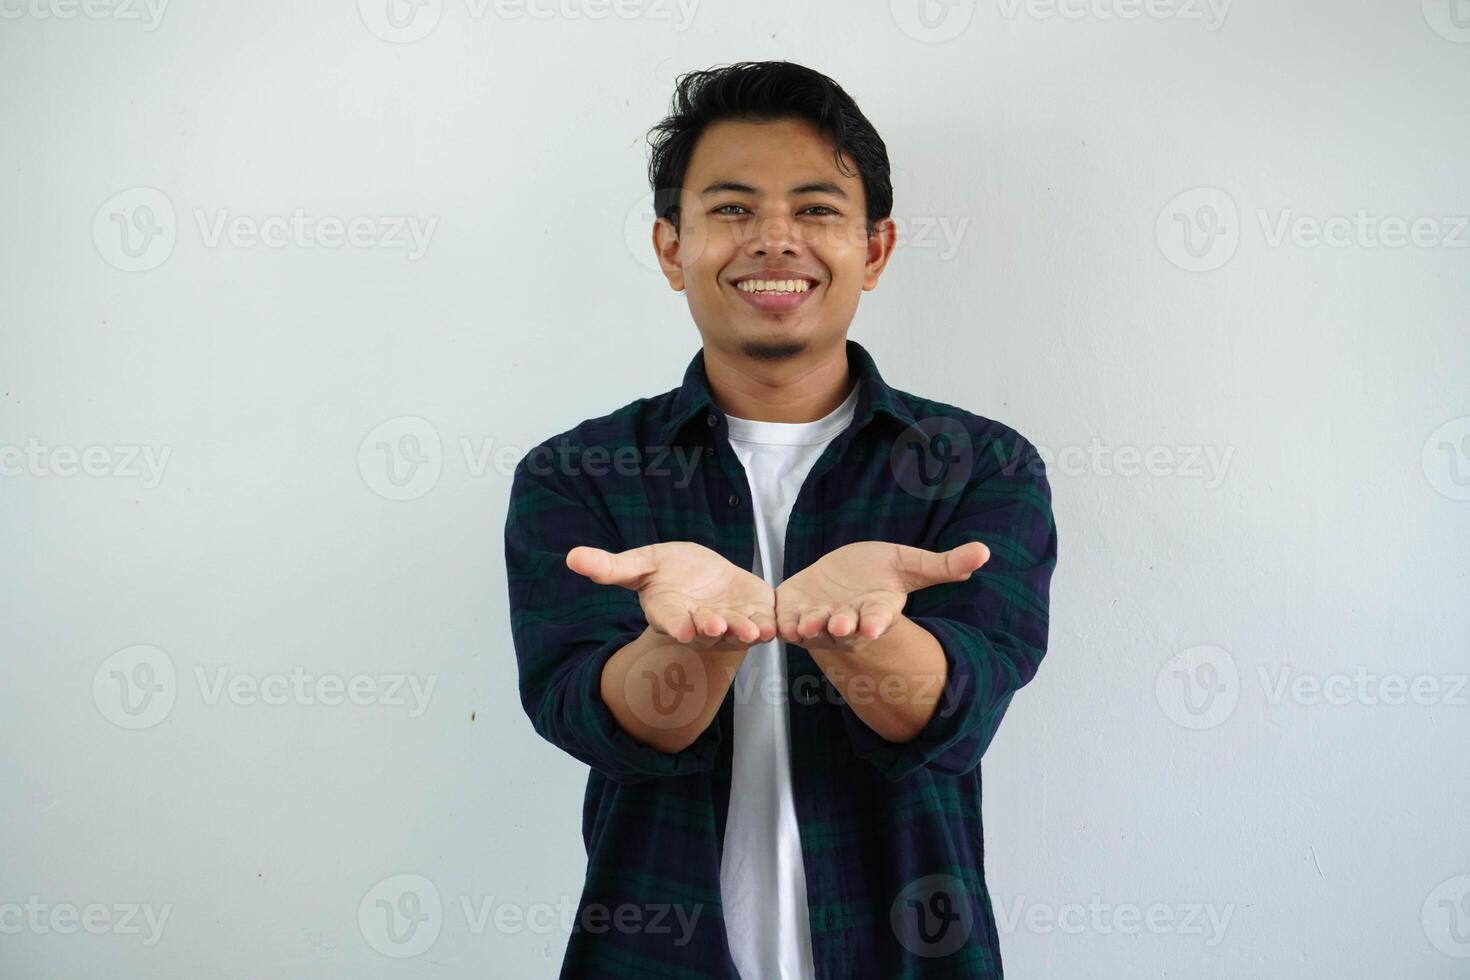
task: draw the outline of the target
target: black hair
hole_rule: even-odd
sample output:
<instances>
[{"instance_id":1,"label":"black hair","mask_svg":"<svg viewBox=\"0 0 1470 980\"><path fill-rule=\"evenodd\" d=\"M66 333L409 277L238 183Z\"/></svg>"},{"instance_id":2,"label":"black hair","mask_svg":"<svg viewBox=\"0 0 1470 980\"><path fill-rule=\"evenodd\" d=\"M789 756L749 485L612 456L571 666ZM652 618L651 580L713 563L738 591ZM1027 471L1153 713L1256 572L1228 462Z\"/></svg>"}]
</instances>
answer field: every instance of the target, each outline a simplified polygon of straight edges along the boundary
<instances>
[{"instance_id":1,"label":"black hair","mask_svg":"<svg viewBox=\"0 0 1470 980\"><path fill-rule=\"evenodd\" d=\"M648 170L656 216L668 218L679 231L679 194L697 141L709 125L719 120L768 121L791 118L806 119L832 139L838 169L846 175L841 158L844 153L856 163L865 193L867 234L872 235L876 221L889 216L892 208L892 189L886 145L853 100L832 78L804 66L786 61L743 62L679 75L669 114L651 129L648 140L652 148Z\"/></svg>"}]
</instances>

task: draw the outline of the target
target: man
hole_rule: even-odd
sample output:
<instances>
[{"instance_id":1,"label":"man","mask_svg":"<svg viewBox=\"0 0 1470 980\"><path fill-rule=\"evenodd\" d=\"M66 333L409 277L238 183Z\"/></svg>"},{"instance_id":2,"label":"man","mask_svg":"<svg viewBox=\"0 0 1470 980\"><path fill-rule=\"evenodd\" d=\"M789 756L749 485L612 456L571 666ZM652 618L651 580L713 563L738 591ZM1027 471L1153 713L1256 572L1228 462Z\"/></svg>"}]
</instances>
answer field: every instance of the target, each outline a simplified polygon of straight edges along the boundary
<instances>
[{"instance_id":1,"label":"man","mask_svg":"<svg viewBox=\"0 0 1470 980\"><path fill-rule=\"evenodd\" d=\"M885 144L849 97L831 79L790 62L762 62L685 75L653 145L654 247L671 288L684 292L703 343L677 388L581 424L531 449L516 467L504 537L522 704L539 734L591 767L582 814L588 871L561 977L786 978L1002 977L997 932L984 880L979 761L1015 691L1031 680L1046 649L1049 583L1057 552L1049 488L1036 448L1006 425L887 386L865 348L846 337L861 292L874 288L895 244Z\"/></svg>"}]
</instances>

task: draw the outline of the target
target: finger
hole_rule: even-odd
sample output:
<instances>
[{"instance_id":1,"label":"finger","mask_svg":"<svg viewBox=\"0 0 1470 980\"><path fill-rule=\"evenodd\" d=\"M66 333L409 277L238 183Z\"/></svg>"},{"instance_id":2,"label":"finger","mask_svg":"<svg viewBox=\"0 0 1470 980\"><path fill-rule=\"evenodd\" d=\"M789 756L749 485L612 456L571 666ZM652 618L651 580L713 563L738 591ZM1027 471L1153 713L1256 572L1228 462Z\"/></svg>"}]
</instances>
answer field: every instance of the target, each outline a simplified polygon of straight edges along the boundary
<instances>
[{"instance_id":1,"label":"finger","mask_svg":"<svg viewBox=\"0 0 1470 980\"><path fill-rule=\"evenodd\" d=\"M791 605L782 605L778 599L776 614L776 624L778 633L785 642L799 642L800 638L798 628L801 609Z\"/></svg>"},{"instance_id":2,"label":"finger","mask_svg":"<svg viewBox=\"0 0 1470 980\"><path fill-rule=\"evenodd\" d=\"M645 546L621 552L613 552L590 546L577 546L568 551L565 560L567 567L599 584L617 585L635 590L655 568L651 547Z\"/></svg>"},{"instance_id":3,"label":"finger","mask_svg":"<svg viewBox=\"0 0 1470 980\"><path fill-rule=\"evenodd\" d=\"M676 602L666 602L648 611L648 622L656 631L668 635L681 644L689 644L698 632L688 608Z\"/></svg>"},{"instance_id":4,"label":"finger","mask_svg":"<svg viewBox=\"0 0 1470 980\"><path fill-rule=\"evenodd\" d=\"M742 642L753 642L758 638L760 630L749 617L735 612L725 613L724 617L728 625L727 634Z\"/></svg>"},{"instance_id":5,"label":"finger","mask_svg":"<svg viewBox=\"0 0 1470 980\"><path fill-rule=\"evenodd\" d=\"M865 638L873 639L883 635L891 626L894 618L892 609L888 604L876 599L872 599L863 603L860 610L860 621L856 632Z\"/></svg>"},{"instance_id":6,"label":"finger","mask_svg":"<svg viewBox=\"0 0 1470 980\"><path fill-rule=\"evenodd\" d=\"M727 629L727 625L724 619L707 606L698 606L694 611L694 620L701 635L716 638L723 636Z\"/></svg>"},{"instance_id":7,"label":"finger","mask_svg":"<svg viewBox=\"0 0 1470 980\"><path fill-rule=\"evenodd\" d=\"M830 611L829 607L817 607L803 612L798 623L798 632L803 637L813 637L825 631Z\"/></svg>"},{"instance_id":8,"label":"finger","mask_svg":"<svg viewBox=\"0 0 1470 980\"><path fill-rule=\"evenodd\" d=\"M834 637L846 637L856 632L859 622L859 616L857 611L851 607L839 606L833 612L829 618L827 626L828 632Z\"/></svg>"},{"instance_id":9,"label":"finger","mask_svg":"<svg viewBox=\"0 0 1470 980\"><path fill-rule=\"evenodd\" d=\"M778 626L774 616L769 613L762 612L753 614L748 618L759 628L758 642L766 642L772 640L778 635Z\"/></svg>"}]
</instances>

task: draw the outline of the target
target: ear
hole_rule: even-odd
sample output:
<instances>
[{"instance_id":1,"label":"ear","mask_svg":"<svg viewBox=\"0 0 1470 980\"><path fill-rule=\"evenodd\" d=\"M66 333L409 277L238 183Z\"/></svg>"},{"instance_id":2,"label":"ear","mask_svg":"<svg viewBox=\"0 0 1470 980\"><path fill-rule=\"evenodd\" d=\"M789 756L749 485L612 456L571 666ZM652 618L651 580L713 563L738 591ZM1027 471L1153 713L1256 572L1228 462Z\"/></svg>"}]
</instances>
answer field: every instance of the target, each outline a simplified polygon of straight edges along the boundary
<instances>
[{"instance_id":1,"label":"ear","mask_svg":"<svg viewBox=\"0 0 1470 980\"><path fill-rule=\"evenodd\" d=\"M672 222L666 218L660 217L655 219L652 229L652 241L654 250L661 269L673 290L681 292L684 288L684 276L681 255L682 244Z\"/></svg>"},{"instance_id":2,"label":"ear","mask_svg":"<svg viewBox=\"0 0 1470 980\"><path fill-rule=\"evenodd\" d=\"M863 290L869 290L875 288L880 276L893 253L896 243L896 224L891 217L885 217L876 222L873 233L867 238L867 253L864 273Z\"/></svg>"}]
</instances>

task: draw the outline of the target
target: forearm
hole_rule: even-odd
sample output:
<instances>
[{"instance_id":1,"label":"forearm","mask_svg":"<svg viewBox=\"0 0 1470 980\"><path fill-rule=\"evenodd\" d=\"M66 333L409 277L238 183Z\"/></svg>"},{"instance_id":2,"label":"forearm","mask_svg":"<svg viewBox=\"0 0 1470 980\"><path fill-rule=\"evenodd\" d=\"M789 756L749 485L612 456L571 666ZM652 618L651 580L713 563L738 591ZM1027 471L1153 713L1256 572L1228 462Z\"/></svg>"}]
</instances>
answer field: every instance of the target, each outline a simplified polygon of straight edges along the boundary
<instances>
[{"instance_id":1,"label":"forearm","mask_svg":"<svg viewBox=\"0 0 1470 980\"><path fill-rule=\"evenodd\" d=\"M637 638L615 653L605 664L600 681L600 693L617 723L635 740L669 754L688 747L709 726L720 707L747 651L743 650L721 653L700 651L681 645L671 637L647 627ZM688 670L691 655L704 665L702 673ZM698 710L694 711L684 698L697 698ZM684 688L677 685L682 670Z\"/></svg>"},{"instance_id":2,"label":"forearm","mask_svg":"<svg viewBox=\"0 0 1470 980\"><path fill-rule=\"evenodd\" d=\"M928 630L899 613L888 630L881 637L866 642L855 650L809 649L809 653L860 719L882 737L891 742L907 742L923 730L937 708L948 673L948 663L940 643Z\"/></svg>"}]
</instances>

